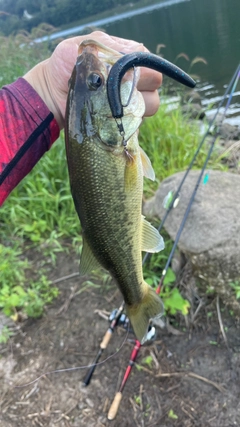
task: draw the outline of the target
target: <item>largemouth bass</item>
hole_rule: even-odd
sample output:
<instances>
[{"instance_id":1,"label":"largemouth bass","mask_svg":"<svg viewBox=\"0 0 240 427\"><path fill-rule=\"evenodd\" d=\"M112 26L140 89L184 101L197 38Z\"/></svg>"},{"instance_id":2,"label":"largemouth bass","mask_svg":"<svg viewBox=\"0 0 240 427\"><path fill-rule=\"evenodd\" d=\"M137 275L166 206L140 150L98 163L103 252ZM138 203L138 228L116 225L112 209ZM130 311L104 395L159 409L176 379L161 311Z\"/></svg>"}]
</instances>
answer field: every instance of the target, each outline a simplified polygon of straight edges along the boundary
<instances>
[{"instance_id":1,"label":"largemouth bass","mask_svg":"<svg viewBox=\"0 0 240 427\"><path fill-rule=\"evenodd\" d=\"M70 80L66 114L65 139L71 190L76 210L81 223L83 236L83 246L80 263L80 274L84 275L100 266L106 269L115 280L124 298L126 310L137 338L142 344L146 339L150 319L159 318L163 313L163 305L161 300L143 278L142 267L142 251L157 252L164 248L163 239L155 228L145 220L141 213L143 188L143 175L154 180L155 176L149 159L138 143L138 130L146 108L141 93L134 88L132 93L132 81L124 77L121 87L121 96L123 104L129 101L129 105L125 107L122 122L125 133L124 138L125 144L110 110L107 96L106 83L110 67L123 55L92 40L86 40L79 46L79 54Z\"/></svg>"}]
</instances>

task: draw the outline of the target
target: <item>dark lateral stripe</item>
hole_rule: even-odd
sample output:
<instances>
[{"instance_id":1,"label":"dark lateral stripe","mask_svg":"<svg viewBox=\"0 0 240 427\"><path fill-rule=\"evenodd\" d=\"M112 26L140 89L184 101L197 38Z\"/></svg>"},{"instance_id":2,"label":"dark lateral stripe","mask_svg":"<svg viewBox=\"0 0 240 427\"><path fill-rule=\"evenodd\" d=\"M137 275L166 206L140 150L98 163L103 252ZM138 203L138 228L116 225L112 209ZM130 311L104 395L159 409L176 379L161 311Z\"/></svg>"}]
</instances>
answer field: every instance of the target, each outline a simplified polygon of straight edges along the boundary
<instances>
[{"instance_id":1,"label":"dark lateral stripe","mask_svg":"<svg viewBox=\"0 0 240 427\"><path fill-rule=\"evenodd\" d=\"M0 185L1 185L24 155L27 151L33 144L40 135L46 130L53 119L54 117L52 113L50 113L44 120L34 131L29 137L10 162L6 167L2 173L0 177Z\"/></svg>"}]
</instances>

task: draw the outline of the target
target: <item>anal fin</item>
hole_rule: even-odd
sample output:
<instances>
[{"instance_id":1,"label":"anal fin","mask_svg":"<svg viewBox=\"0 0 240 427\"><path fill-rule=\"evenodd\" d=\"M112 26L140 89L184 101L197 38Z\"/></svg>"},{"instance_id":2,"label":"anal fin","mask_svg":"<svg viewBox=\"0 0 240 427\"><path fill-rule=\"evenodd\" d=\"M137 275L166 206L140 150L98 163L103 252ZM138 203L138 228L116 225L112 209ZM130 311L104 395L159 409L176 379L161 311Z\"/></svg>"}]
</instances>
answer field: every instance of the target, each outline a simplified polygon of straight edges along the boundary
<instances>
[{"instance_id":1,"label":"anal fin","mask_svg":"<svg viewBox=\"0 0 240 427\"><path fill-rule=\"evenodd\" d=\"M158 252L164 249L164 241L162 237L156 228L154 227L142 216L142 234L141 239L142 237L141 246L141 250L146 252L150 252L153 253Z\"/></svg>"}]
</instances>

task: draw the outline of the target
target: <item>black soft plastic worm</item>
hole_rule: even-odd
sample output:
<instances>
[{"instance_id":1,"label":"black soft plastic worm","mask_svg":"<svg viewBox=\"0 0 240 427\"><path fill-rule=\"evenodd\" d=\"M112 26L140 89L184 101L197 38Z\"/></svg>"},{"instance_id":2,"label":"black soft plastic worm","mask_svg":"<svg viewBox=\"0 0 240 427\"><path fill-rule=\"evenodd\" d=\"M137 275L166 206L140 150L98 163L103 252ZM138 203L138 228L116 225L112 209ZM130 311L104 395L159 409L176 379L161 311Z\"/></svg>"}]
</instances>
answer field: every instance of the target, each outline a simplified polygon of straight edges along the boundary
<instances>
[{"instance_id":1,"label":"black soft plastic worm","mask_svg":"<svg viewBox=\"0 0 240 427\"><path fill-rule=\"evenodd\" d=\"M178 67L170 62L154 54L143 52L136 52L134 53L126 54L113 65L110 71L107 81L107 92L109 104L114 118L123 118L123 106L121 102L120 89L121 80L126 72L131 68L140 66L153 69L164 74L173 79L191 88L195 87L196 83L190 76Z\"/></svg>"}]
</instances>

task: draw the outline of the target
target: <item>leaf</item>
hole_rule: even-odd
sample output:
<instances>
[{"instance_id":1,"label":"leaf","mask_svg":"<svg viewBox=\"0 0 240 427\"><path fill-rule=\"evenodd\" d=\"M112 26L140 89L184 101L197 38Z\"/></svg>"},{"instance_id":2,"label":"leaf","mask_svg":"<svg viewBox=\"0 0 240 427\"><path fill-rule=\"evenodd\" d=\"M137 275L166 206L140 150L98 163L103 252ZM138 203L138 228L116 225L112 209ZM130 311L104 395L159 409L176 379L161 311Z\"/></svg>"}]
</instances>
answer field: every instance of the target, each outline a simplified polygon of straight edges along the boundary
<instances>
[{"instance_id":1,"label":"leaf","mask_svg":"<svg viewBox=\"0 0 240 427\"><path fill-rule=\"evenodd\" d=\"M148 365L150 367L151 367L153 359L151 355L147 356L142 360L142 363Z\"/></svg>"},{"instance_id":2,"label":"leaf","mask_svg":"<svg viewBox=\"0 0 240 427\"><path fill-rule=\"evenodd\" d=\"M172 419L178 419L178 417L171 408L168 413L168 417Z\"/></svg>"},{"instance_id":3,"label":"leaf","mask_svg":"<svg viewBox=\"0 0 240 427\"><path fill-rule=\"evenodd\" d=\"M172 283L176 281L176 276L172 269L170 268L168 268L168 269L163 282L165 286L166 285L170 283Z\"/></svg>"},{"instance_id":4,"label":"leaf","mask_svg":"<svg viewBox=\"0 0 240 427\"><path fill-rule=\"evenodd\" d=\"M20 302L20 298L18 294L14 293L12 293L9 297L7 301L8 306L12 307L16 307L19 306Z\"/></svg>"},{"instance_id":5,"label":"leaf","mask_svg":"<svg viewBox=\"0 0 240 427\"><path fill-rule=\"evenodd\" d=\"M18 295L23 297L27 295L25 291L22 286L18 285L14 287L13 290L14 291L18 294Z\"/></svg>"},{"instance_id":6,"label":"leaf","mask_svg":"<svg viewBox=\"0 0 240 427\"><path fill-rule=\"evenodd\" d=\"M178 311L179 311L184 315L188 314L188 310L190 307L190 303L182 297L177 288L174 288L166 298L163 298L164 302L165 310L170 312L170 314L174 315Z\"/></svg>"}]
</instances>

